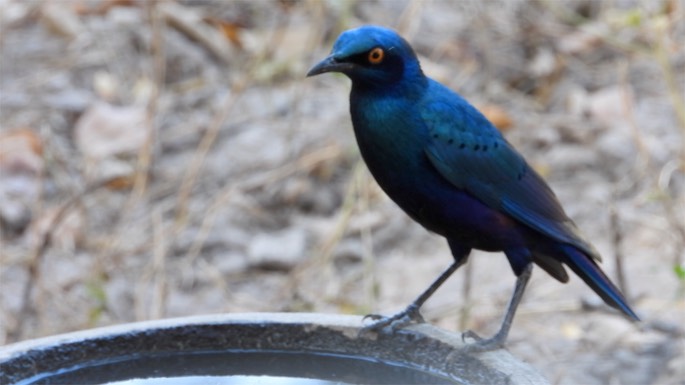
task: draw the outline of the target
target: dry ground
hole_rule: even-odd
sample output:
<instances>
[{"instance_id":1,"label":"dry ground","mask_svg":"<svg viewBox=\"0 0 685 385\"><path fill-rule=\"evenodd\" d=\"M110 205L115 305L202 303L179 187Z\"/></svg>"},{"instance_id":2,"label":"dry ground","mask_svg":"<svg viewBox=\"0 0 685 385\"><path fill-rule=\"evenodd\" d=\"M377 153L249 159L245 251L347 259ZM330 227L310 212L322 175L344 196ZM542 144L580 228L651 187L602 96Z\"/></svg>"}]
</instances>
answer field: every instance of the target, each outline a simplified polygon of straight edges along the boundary
<instances>
[{"instance_id":1,"label":"dry ground","mask_svg":"<svg viewBox=\"0 0 685 385\"><path fill-rule=\"evenodd\" d=\"M555 384L684 384L685 255L685 3L681 1L374 1L35 1L1 0L0 109L0 218L2 222L0 261L0 342L5 343L79 329L156 318L225 312L304 311L335 313L396 312L416 296L451 260L445 242L411 222L375 185L358 157L347 110L348 81L339 75L304 79L307 68L325 55L339 31L365 23L389 25L401 31L419 52L425 72L460 92L499 122L507 137L547 179L572 217L604 255L603 269L620 281L644 322L636 326L608 309L576 278L564 286L537 269L517 316L507 348L539 369ZM469 263L425 305L426 318L449 330L472 329L486 336L497 329L515 280L503 255L474 252Z\"/></svg>"}]
</instances>

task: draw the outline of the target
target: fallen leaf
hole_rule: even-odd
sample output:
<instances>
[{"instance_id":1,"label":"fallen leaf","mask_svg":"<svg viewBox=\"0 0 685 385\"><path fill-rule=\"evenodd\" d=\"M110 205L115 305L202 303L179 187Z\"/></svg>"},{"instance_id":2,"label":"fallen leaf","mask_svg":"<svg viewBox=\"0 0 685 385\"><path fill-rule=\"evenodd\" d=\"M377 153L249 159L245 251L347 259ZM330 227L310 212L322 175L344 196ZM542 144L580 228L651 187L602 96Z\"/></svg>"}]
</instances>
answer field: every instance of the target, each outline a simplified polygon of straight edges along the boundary
<instances>
[{"instance_id":1,"label":"fallen leaf","mask_svg":"<svg viewBox=\"0 0 685 385\"><path fill-rule=\"evenodd\" d=\"M104 161L99 165L98 174L95 176L95 180L102 181L106 181L104 186L111 190L125 190L131 188L135 181L135 167L129 163L116 159L109 159Z\"/></svg>"},{"instance_id":2,"label":"fallen leaf","mask_svg":"<svg viewBox=\"0 0 685 385\"><path fill-rule=\"evenodd\" d=\"M236 23L223 20L211 17L206 17L205 21L215 26L222 32L223 36L227 38L230 42L242 50L243 47L239 32L244 27Z\"/></svg>"},{"instance_id":3,"label":"fallen leaf","mask_svg":"<svg viewBox=\"0 0 685 385\"><path fill-rule=\"evenodd\" d=\"M566 54L573 55L585 53L593 50L600 46L603 42L602 36L606 36L610 33L605 23L588 23L581 28L572 32L565 34L556 42L556 46L559 52Z\"/></svg>"},{"instance_id":4,"label":"fallen leaf","mask_svg":"<svg viewBox=\"0 0 685 385\"><path fill-rule=\"evenodd\" d=\"M115 177L107 181L105 185L108 189L115 190L122 190L130 188L134 184L134 179L132 175L123 176Z\"/></svg>"},{"instance_id":5,"label":"fallen leaf","mask_svg":"<svg viewBox=\"0 0 685 385\"><path fill-rule=\"evenodd\" d=\"M46 24L49 29L58 34L69 39L74 39L81 35L84 29L83 25L78 16L73 10L72 8L64 6L58 2L45 2L41 10L41 20Z\"/></svg>"},{"instance_id":6,"label":"fallen leaf","mask_svg":"<svg viewBox=\"0 0 685 385\"><path fill-rule=\"evenodd\" d=\"M48 209L32 222L27 233L27 242L33 247L38 247L49 233L51 244L62 250L72 252L76 249L83 239L83 231L85 224L85 215L83 209L78 207L68 209L69 211L60 215L61 208L55 207Z\"/></svg>"},{"instance_id":7,"label":"fallen leaf","mask_svg":"<svg viewBox=\"0 0 685 385\"><path fill-rule=\"evenodd\" d=\"M307 66L302 58L310 54L311 47L306 44L311 38L312 30L311 26L303 25L290 25L274 29L246 30L241 34L243 45L246 51L255 56L263 55L268 47L268 59L255 62L254 77L257 82L267 83L284 76L299 76L307 70Z\"/></svg>"},{"instance_id":8,"label":"fallen leaf","mask_svg":"<svg viewBox=\"0 0 685 385\"><path fill-rule=\"evenodd\" d=\"M478 110L496 127L501 131L505 131L512 126L513 122L506 111L497 105L489 104L485 105L477 106Z\"/></svg>"},{"instance_id":9,"label":"fallen leaf","mask_svg":"<svg viewBox=\"0 0 685 385\"><path fill-rule=\"evenodd\" d=\"M306 256L307 236L306 231L300 228L294 228L272 233L256 234L251 241L247 251L248 261L252 266L263 269L288 271L295 267Z\"/></svg>"},{"instance_id":10,"label":"fallen leaf","mask_svg":"<svg viewBox=\"0 0 685 385\"><path fill-rule=\"evenodd\" d=\"M12 231L19 233L27 226L31 219L32 209L40 195L41 187L41 180L44 168L43 153L43 147L41 139L33 130L25 128L0 133L0 221Z\"/></svg>"},{"instance_id":11,"label":"fallen leaf","mask_svg":"<svg viewBox=\"0 0 685 385\"><path fill-rule=\"evenodd\" d=\"M81 117L76 124L75 131L75 139L77 147L88 159L99 160L120 155L137 153L146 143L150 135L151 129L147 121L145 108L137 106L129 106L121 107L102 102L98 102L90 107Z\"/></svg>"},{"instance_id":12,"label":"fallen leaf","mask_svg":"<svg viewBox=\"0 0 685 385\"><path fill-rule=\"evenodd\" d=\"M77 14L82 15L87 15L91 14L100 15L104 15L108 13L112 8L117 7L131 7L136 5L136 2L133 0L101 0L94 5L91 3L77 2L73 3L73 9Z\"/></svg>"},{"instance_id":13,"label":"fallen leaf","mask_svg":"<svg viewBox=\"0 0 685 385\"><path fill-rule=\"evenodd\" d=\"M596 119L609 127L622 126L629 126L632 113L631 113L634 102L634 93L630 86L616 85L603 88L589 95L588 100L588 106L590 114Z\"/></svg>"},{"instance_id":14,"label":"fallen leaf","mask_svg":"<svg viewBox=\"0 0 685 385\"><path fill-rule=\"evenodd\" d=\"M28 128L18 129L0 133L0 170L3 175L19 173L28 173L34 175L38 175L42 173L43 167L43 160L42 156L43 150L42 140L34 131Z\"/></svg>"},{"instance_id":15,"label":"fallen leaf","mask_svg":"<svg viewBox=\"0 0 685 385\"><path fill-rule=\"evenodd\" d=\"M168 24L187 36L203 45L208 50L218 58L227 63L234 59L234 51L231 46L223 37L221 32L207 25L202 16L194 8L171 2L158 3L158 9L164 17Z\"/></svg>"}]
</instances>

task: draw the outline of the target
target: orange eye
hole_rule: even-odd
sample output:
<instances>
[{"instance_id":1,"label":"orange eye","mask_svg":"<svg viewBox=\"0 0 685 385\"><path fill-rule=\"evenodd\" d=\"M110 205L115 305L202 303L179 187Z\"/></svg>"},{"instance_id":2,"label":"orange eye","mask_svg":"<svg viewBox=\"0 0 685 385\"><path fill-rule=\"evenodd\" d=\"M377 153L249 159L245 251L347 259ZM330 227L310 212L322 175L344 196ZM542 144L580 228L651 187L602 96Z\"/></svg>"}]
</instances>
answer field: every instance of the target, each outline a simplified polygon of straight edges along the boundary
<instances>
[{"instance_id":1,"label":"orange eye","mask_svg":"<svg viewBox=\"0 0 685 385\"><path fill-rule=\"evenodd\" d=\"M374 64L379 64L383 61L384 57L384 51L381 47L377 47L369 51L368 58L369 63Z\"/></svg>"}]
</instances>

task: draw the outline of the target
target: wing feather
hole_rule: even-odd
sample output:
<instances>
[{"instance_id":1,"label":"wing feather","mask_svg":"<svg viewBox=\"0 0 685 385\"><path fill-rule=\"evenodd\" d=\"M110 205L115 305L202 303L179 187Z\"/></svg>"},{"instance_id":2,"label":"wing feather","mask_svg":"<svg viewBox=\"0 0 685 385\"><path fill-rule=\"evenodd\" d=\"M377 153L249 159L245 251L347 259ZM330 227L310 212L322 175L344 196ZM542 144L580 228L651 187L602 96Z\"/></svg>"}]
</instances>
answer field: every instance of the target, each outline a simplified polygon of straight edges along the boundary
<instances>
[{"instance_id":1,"label":"wing feather","mask_svg":"<svg viewBox=\"0 0 685 385\"><path fill-rule=\"evenodd\" d=\"M506 213L518 221L545 235L562 242L574 245L599 261L599 256L592 246L582 239L575 224L567 217L556 196L542 178L502 136L496 128L474 108L464 101L463 104L451 104L435 102L423 108L423 119L427 126L430 137L425 152L432 164L442 176L455 186L468 192L489 206Z\"/></svg>"}]
</instances>

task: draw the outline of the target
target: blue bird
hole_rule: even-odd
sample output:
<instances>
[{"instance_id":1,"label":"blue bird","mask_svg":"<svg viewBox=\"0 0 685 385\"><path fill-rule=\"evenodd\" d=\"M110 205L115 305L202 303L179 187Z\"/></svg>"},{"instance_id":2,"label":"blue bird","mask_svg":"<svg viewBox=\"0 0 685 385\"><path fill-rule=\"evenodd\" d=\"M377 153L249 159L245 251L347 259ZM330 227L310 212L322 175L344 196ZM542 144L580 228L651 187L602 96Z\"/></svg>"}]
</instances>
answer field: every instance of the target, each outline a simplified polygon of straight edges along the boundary
<instances>
[{"instance_id":1,"label":"blue bird","mask_svg":"<svg viewBox=\"0 0 685 385\"><path fill-rule=\"evenodd\" d=\"M393 330L410 322L424 322L418 309L452 273L465 263L472 249L504 252L517 278L514 291L499 331L490 339L482 339L471 332L467 334L477 340L470 348L481 352L504 346L515 313L531 274L533 262L562 283L569 280L564 264L570 268L608 304L634 320L639 320L618 289L597 265L601 258L595 248L582 237L573 221L566 215L554 193L540 176L481 113L458 94L424 75L416 55L410 45L393 30L377 26L362 26L342 33L334 44L331 54L307 72L307 77L329 72L343 73L351 79L350 110L354 131L363 159L381 188L414 220L429 230L445 237L455 260L450 267L423 293L403 311L391 317L368 316L376 320L366 330L381 331L387 328Z\"/></svg>"}]
</instances>

